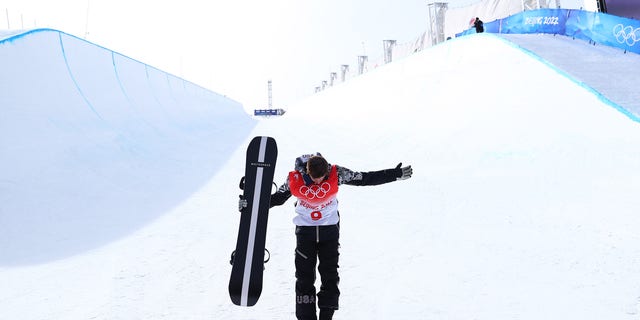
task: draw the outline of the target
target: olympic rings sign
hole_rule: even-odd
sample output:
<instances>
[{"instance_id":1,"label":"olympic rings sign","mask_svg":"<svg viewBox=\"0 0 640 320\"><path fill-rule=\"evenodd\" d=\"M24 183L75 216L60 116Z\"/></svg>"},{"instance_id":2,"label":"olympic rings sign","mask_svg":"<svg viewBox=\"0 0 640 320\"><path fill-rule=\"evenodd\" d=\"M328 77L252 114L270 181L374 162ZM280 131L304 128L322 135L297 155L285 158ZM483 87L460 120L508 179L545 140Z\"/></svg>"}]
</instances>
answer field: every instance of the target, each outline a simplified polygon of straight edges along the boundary
<instances>
[{"instance_id":1,"label":"olympic rings sign","mask_svg":"<svg viewBox=\"0 0 640 320\"><path fill-rule=\"evenodd\" d=\"M621 24L617 24L613 29L613 34L617 41L622 44L626 43L629 46L633 46L640 41L640 28L635 29L631 26L624 26Z\"/></svg>"},{"instance_id":2,"label":"olympic rings sign","mask_svg":"<svg viewBox=\"0 0 640 320\"><path fill-rule=\"evenodd\" d=\"M331 189L331 185L327 182L323 182L320 186L315 184L309 187L305 185L300 187L299 192L305 197L310 200L316 199L316 198L320 199L324 198L328 194Z\"/></svg>"}]
</instances>

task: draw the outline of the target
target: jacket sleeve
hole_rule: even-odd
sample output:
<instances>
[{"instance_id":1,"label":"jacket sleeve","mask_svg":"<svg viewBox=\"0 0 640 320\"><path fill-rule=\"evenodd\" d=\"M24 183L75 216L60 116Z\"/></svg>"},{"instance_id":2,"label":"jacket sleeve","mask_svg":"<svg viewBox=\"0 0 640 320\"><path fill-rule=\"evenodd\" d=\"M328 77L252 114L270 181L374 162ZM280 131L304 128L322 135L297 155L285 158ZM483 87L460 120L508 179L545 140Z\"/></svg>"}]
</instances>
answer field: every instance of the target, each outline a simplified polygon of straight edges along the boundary
<instances>
[{"instance_id":1,"label":"jacket sleeve","mask_svg":"<svg viewBox=\"0 0 640 320\"><path fill-rule=\"evenodd\" d=\"M383 184L395 181L402 175L401 169L397 168L366 172L356 172L344 167L336 166L338 171L339 184L344 184L358 186L370 186Z\"/></svg>"},{"instance_id":2,"label":"jacket sleeve","mask_svg":"<svg viewBox=\"0 0 640 320\"><path fill-rule=\"evenodd\" d=\"M277 193L272 194L270 198L270 208L284 204L291 196L291 192L290 192L289 188L288 177L284 184L281 185L276 192Z\"/></svg>"}]
</instances>

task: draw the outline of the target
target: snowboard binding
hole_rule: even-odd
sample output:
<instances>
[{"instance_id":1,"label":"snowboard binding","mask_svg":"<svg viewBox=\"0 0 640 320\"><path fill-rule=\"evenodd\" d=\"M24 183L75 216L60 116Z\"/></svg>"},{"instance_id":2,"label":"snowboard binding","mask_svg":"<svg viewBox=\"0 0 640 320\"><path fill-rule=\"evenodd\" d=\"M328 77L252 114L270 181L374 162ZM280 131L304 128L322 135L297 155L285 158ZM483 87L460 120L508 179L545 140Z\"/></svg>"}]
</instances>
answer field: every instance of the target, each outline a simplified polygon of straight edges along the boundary
<instances>
[{"instance_id":1,"label":"snowboard binding","mask_svg":"<svg viewBox=\"0 0 640 320\"><path fill-rule=\"evenodd\" d=\"M265 248L265 253L266 259L264 261L265 265L270 259L270 254L269 250ZM232 265L234 264L235 256L236 251L234 250L231 254L230 260L230 264Z\"/></svg>"},{"instance_id":2,"label":"snowboard binding","mask_svg":"<svg viewBox=\"0 0 640 320\"><path fill-rule=\"evenodd\" d=\"M244 190L245 184L245 177L243 176L240 181L239 184L239 186L240 190ZM278 185L274 182L271 183L275 186L277 192L278 186Z\"/></svg>"}]
</instances>

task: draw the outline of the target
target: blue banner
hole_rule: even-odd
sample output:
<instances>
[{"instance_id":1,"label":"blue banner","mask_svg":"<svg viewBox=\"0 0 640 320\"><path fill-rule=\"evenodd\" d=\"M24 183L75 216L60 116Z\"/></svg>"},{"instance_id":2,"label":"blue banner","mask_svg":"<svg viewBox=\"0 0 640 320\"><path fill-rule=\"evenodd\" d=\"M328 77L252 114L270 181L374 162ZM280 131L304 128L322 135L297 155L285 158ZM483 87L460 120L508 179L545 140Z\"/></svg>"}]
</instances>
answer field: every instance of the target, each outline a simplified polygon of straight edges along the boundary
<instances>
[{"instance_id":1,"label":"blue banner","mask_svg":"<svg viewBox=\"0 0 640 320\"><path fill-rule=\"evenodd\" d=\"M631 52L640 53L640 21L597 12L561 9L538 9L540 10L525 11L509 17L484 24L486 33L514 33L518 34L539 33L559 34L596 42L597 43L620 48ZM457 36L475 33L473 28L456 35Z\"/></svg>"},{"instance_id":2,"label":"blue banner","mask_svg":"<svg viewBox=\"0 0 640 320\"><path fill-rule=\"evenodd\" d=\"M565 27L567 19L565 10L545 9L539 9L541 10L525 11L519 14L499 20L499 28L501 29L501 33L539 33L562 34L565 32Z\"/></svg>"},{"instance_id":3,"label":"blue banner","mask_svg":"<svg viewBox=\"0 0 640 320\"><path fill-rule=\"evenodd\" d=\"M282 109L255 109L254 111L254 115L257 116L277 116L282 115L286 112Z\"/></svg>"}]
</instances>

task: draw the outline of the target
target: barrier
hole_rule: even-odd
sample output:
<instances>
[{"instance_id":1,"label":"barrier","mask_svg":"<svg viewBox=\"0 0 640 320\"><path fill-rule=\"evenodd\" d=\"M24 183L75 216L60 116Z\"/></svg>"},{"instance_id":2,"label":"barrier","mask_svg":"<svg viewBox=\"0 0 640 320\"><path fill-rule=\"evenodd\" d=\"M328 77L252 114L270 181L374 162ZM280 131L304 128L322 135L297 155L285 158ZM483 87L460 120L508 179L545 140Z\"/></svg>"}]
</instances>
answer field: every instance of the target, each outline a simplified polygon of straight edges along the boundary
<instances>
[{"instance_id":1,"label":"barrier","mask_svg":"<svg viewBox=\"0 0 640 320\"><path fill-rule=\"evenodd\" d=\"M284 114L285 112L285 110L281 109L255 109L254 111L254 115L257 116L279 116Z\"/></svg>"},{"instance_id":2,"label":"barrier","mask_svg":"<svg viewBox=\"0 0 640 320\"><path fill-rule=\"evenodd\" d=\"M640 21L611 15L603 13L578 10L556 9L537 9L539 10L526 11L501 19L485 23L485 32L496 33L517 34L540 33L558 34L578 38L640 54ZM475 29L469 29L456 35L456 37L475 33Z\"/></svg>"}]
</instances>

